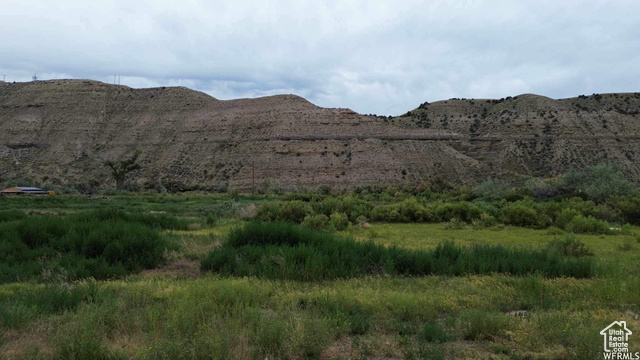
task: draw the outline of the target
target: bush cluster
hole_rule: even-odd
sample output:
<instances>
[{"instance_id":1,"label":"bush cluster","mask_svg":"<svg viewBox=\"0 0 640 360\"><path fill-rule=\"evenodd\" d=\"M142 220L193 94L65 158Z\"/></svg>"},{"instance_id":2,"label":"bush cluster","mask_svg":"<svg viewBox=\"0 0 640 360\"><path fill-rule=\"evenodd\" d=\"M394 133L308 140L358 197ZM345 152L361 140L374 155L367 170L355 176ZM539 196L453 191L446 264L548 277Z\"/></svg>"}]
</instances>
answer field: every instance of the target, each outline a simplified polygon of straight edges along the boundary
<instances>
[{"instance_id":1,"label":"bush cluster","mask_svg":"<svg viewBox=\"0 0 640 360\"><path fill-rule=\"evenodd\" d=\"M597 204L593 201L577 197L558 198L553 200L537 201L530 197L512 201L480 198L471 201L457 200L443 201L411 196L382 203L352 196L338 197L312 197L295 200L266 203L259 208L256 218L261 221L289 222L304 225L317 230L343 230L351 223L359 223L358 218L365 218L377 222L404 223L418 223L427 222L434 223L449 222L453 220L473 225L477 228L491 227L500 224L540 229L552 226L571 232L605 234L612 232L610 222L640 224L640 196L619 196L610 198L606 203ZM509 196L515 198L513 190Z\"/></svg>"},{"instance_id":2,"label":"bush cluster","mask_svg":"<svg viewBox=\"0 0 640 360\"><path fill-rule=\"evenodd\" d=\"M619 168L611 163L604 163L598 165L588 166L580 170L572 170L558 178L546 179L532 179L527 182L526 186L534 197L540 199L546 199L564 195L581 195L596 202L601 203L613 196L625 196L633 194L636 188L633 183L627 180L622 173Z\"/></svg>"},{"instance_id":3,"label":"bush cluster","mask_svg":"<svg viewBox=\"0 0 640 360\"><path fill-rule=\"evenodd\" d=\"M584 243L577 239L575 235L569 234L562 237L556 236L547 246L547 251L555 251L565 256L572 256L576 257L585 256L593 256L594 254Z\"/></svg>"},{"instance_id":4,"label":"bush cluster","mask_svg":"<svg viewBox=\"0 0 640 360\"><path fill-rule=\"evenodd\" d=\"M162 261L164 252L172 246L160 234L158 230L164 228L175 228L180 229L187 226L181 221L165 215L158 216L131 214L113 210L81 213L65 217L32 217L0 222L0 282L22 281L39 277L43 280L58 276L67 279L91 278L102 279L116 277L159 265Z\"/></svg>"}]
</instances>

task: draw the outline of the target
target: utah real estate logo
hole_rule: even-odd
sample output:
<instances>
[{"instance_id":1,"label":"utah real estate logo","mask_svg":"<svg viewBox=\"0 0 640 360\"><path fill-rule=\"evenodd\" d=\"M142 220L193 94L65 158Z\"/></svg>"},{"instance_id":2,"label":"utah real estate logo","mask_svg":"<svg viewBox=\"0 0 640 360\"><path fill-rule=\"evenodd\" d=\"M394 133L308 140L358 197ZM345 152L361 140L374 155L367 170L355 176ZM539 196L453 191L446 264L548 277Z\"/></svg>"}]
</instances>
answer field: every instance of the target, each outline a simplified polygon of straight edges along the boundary
<instances>
[{"instance_id":1,"label":"utah real estate logo","mask_svg":"<svg viewBox=\"0 0 640 360\"><path fill-rule=\"evenodd\" d=\"M626 321L615 321L600 332L604 339L604 359L623 360L640 360L640 353L629 353L629 343L628 338L633 332L627 328Z\"/></svg>"}]
</instances>

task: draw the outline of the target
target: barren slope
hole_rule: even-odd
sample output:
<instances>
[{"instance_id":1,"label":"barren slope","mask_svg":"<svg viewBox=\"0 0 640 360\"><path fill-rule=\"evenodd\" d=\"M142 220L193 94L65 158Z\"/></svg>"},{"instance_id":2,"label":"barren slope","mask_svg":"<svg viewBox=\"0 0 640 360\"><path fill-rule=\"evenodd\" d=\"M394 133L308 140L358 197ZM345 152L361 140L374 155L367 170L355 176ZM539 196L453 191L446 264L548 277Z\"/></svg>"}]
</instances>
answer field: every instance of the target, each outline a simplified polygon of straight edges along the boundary
<instances>
[{"instance_id":1,"label":"barren slope","mask_svg":"<svg viewBox=\"0 0 640 360\"><path fill-rule=\"evenodd\" d=\"M140 148L143 168L136 177L140 181L177 180L188 185L250 187L254 176L257 186L267 181L293 187L316 187L320 185L343 187L375 182L422 182L440 176L457 183L473 183L490 176L518 178L559 174L572 167L609 160L619 164L630 178L640 181L640 170L634 158L640 151L640 94L616 94L559 100L530 95L504 100L449 100L422 106L401 117L389 118L364 116L347 109L320 108L297 96L284 95L261 98L220 101L202 93L183 88L134 89L91 81L61 80L16 84L0 83L0 181L20 177L47 178L60 183L93 180L109 182L108 173L101 163L107 159L121 159Z\"/></svg>"}]
</instances>

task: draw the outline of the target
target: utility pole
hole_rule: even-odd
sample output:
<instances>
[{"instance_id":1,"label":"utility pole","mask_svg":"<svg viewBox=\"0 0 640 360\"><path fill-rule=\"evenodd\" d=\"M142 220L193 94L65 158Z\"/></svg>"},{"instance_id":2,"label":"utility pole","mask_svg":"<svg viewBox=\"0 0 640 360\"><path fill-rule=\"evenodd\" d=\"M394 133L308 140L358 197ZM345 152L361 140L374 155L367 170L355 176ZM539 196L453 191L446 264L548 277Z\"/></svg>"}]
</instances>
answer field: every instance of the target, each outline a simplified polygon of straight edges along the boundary
<instances>
[{"instance_id":1,"label":"utility pole","mask_svg":"<svg viewBox=\"0 0 640 360\"><path fill-rule=\"evenodd\" d=\"M256 194L255 193L255 159L253 159L252 162L252 193Z\"/></svg>"}]
</instances>

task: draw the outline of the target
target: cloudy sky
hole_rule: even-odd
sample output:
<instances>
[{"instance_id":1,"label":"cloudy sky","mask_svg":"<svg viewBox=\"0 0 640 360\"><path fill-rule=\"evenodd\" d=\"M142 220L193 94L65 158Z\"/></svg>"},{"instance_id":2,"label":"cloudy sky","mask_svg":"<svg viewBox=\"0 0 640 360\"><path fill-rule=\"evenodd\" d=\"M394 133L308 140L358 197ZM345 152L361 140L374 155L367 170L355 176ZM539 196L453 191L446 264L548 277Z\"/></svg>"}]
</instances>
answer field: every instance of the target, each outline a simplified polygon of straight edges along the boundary
<instances>
[{"instance_id":1,"label":"cloudy sky","mask_svg":"<svg viewBox=\"0 0 640 360\"><path fill-rule=\"evenodd\" d=\"M77 0L0 0L0 75L6 74L7 81L28 81L35 72L40 79L67 78L87 78L113 83L113 74L119 74L123 85L138 87L181 85L203 91L219 99L262 96L285 93L299 94L322 107L350 107L358 112L396 115L416 107L419 103L454 97L479 98L497 98L524 93L536 93L556 98L595 93L640 91L640 1L511 0L389 1L306 1L105 0L97 1Z\"/></svg>"}]
</instances>

